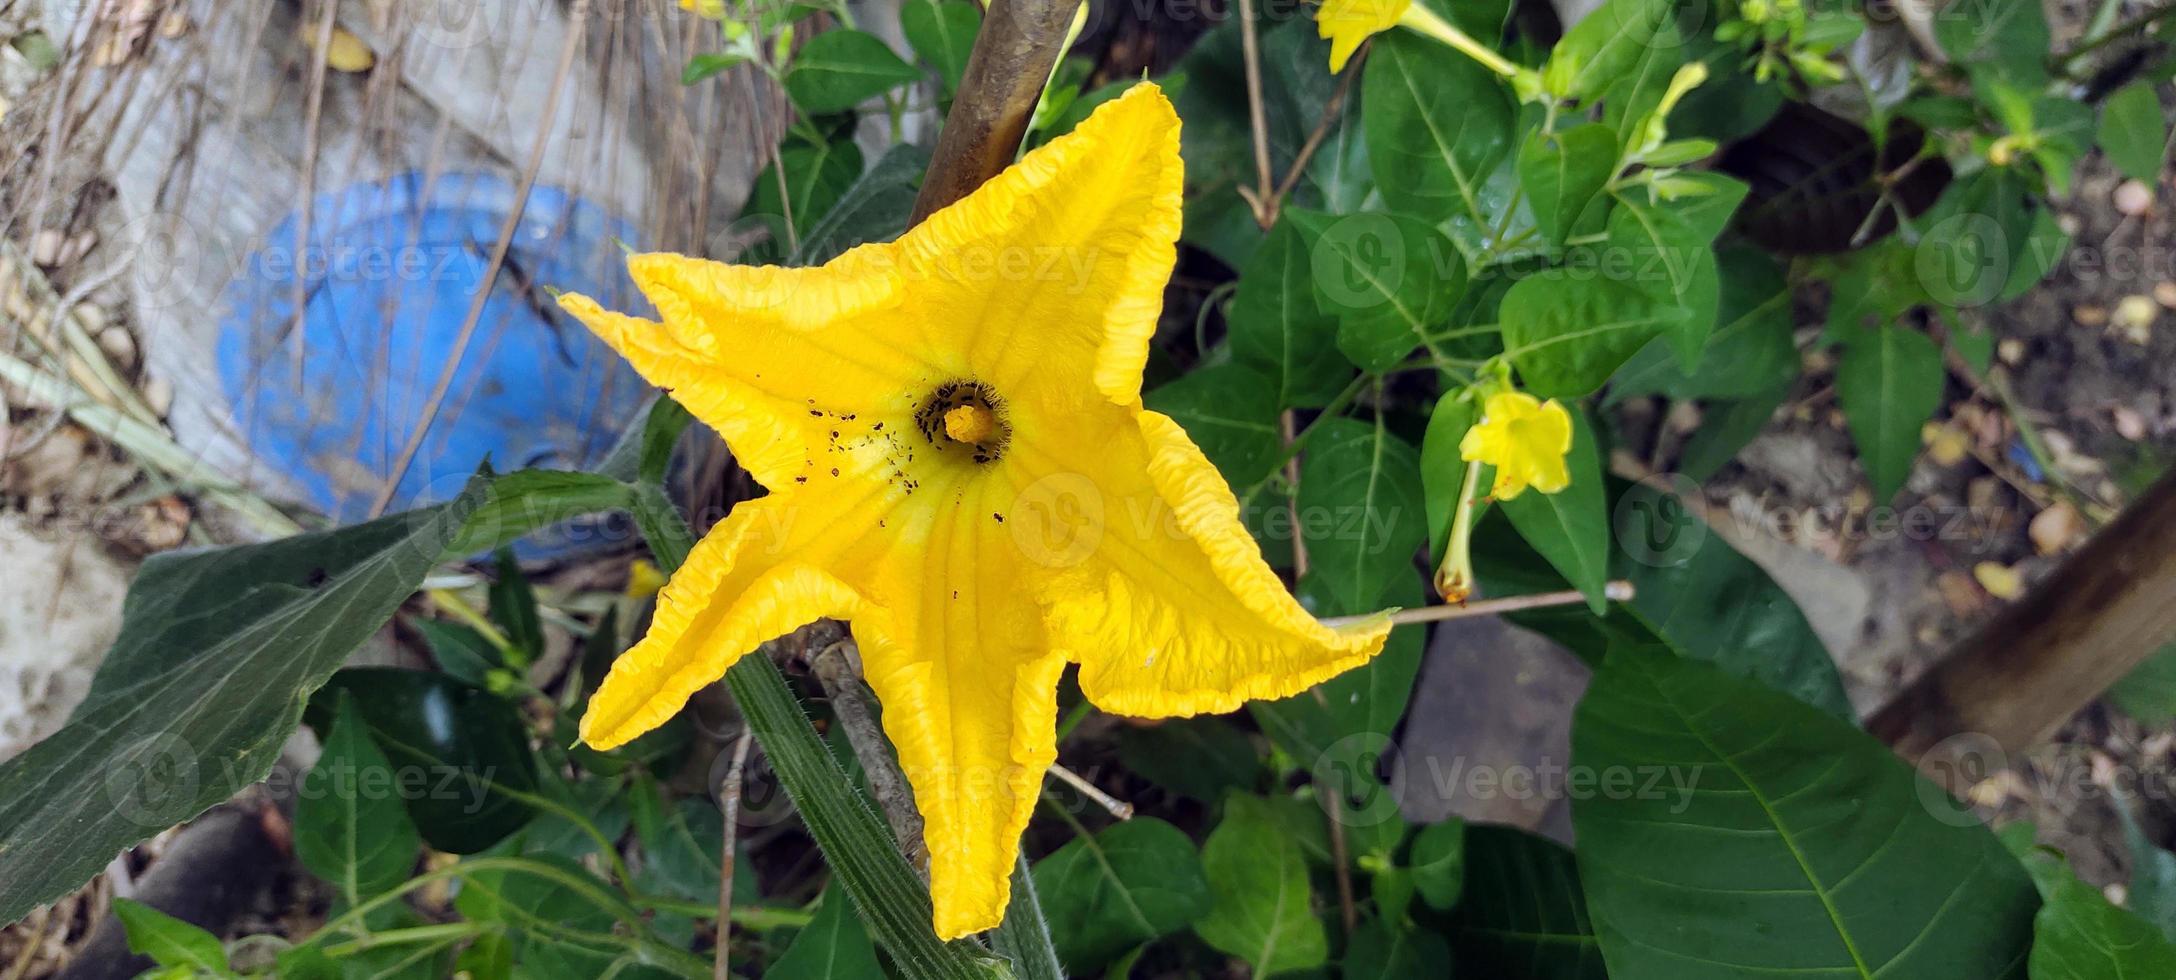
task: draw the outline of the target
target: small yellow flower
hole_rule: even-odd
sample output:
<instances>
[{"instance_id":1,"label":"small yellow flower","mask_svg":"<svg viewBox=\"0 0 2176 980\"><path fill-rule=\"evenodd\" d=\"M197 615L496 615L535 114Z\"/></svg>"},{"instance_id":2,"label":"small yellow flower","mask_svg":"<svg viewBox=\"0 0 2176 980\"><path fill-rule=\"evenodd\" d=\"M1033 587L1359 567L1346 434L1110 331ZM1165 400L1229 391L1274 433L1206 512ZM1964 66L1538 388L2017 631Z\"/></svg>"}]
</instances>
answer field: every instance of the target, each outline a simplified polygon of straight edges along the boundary
<instances>
[{"instance_id":1,"label":"small yellow flower","mask_svg":"<svg viewBox=\"0 0 2176 980\"><path fill-rule=\"evenodd\" d=\"M1326 0L1317 14L1319 36L1331 41L1329 68L1334 73L1341 71L1361 44L1370 37L1398 25L1413 4L1413 0Z\"/></svg>"},{"instance_id":2,"label":"small yellow flower","mask_svg":"<svg viewBox=\"0 0 2176 980\"><path fill-rule=\"evenodd\" d=\"M1325 0L1317 14L1318 36L1331 41L1329 68L1334 73L1342 71L1360 44L1372 36L1395 27L1404 27L1449 46L1509 80L1534 75L1530 69L1523 69L1454 26L1428 7L1413 0Z\"/></svg>"},{"instance_id":3,"label":"small yellow flower","mask_svg":"<svg viewBox=\"0 0 2176 980\"><path fill-rule=\"evenodd\" d=\"M1182 220L1178 116L1156 85L1142 83L894 242L863 245L818 268L740 267L657 253L630 258L629 270L664 322L610 313L585 296L562 296L562 305L719 434L769 495L740 504L699 543L661 593L650 632L618 660L581 721L584 741L608 749L658 726L757 644L820 618L848 619L926 827L936 934L950 940L1000 923L1019 841L1055 753L1056 687L1068 661L1090 701L1113 713L1154 718L1233 710L1246 700L1288 696L1361 664L1380 651L1390 626L1382 616L1332 629L1308 615L1259 556L1228 486L1175 421L1142 407L1139 388Z\"/></svg>"},{"instance_id":4,"label":"small yellow flower","mask_svg":"<svg viewBox=\"0 0 2176 980\"><path fill-rule=\"evenodd\" d=\"M1492 496L1499 500L1513 499L1530 487L1544 494L1554 494L1569 485L1569 475L1565 459L1572 442L1572 424L1568 411L1554 399L1544 402L1522 392L1504 391L1487 396L1481 421L1466 432L1460 445L1461 458L1495 466Z\"/></svg>"},{"instance_id":5,"label":"small yellow flower","mask_svg":"<svg viewBox=\"0 0 2176 980\"><path fill-rule=\"evenodd\" d=\"M694 12L700 17L713 20L719 20L723 18L725 13L725 0L679 0L679 7L684 10Z\"/></svg>"},{"instance_id":6,"label":"small yellow flower","mask_svg":"<svg viewBox=\"0 0 2176 980\"><path fill-rule=\"evenodd\" d=\"M666 577L654 564L646 560L638 559L631 563L625 593L630 598L646 598L657 593L666 584Z\"/></svg>"}]
</instances>

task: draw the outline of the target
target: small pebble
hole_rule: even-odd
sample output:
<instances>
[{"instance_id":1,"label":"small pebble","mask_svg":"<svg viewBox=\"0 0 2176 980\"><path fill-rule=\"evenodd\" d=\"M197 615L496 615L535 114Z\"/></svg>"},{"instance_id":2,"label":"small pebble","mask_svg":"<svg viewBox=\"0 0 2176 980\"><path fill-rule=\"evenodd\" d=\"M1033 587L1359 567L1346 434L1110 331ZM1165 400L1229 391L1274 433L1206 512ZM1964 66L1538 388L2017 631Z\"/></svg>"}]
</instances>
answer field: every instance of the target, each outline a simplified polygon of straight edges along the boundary
<instances>
[{"instance_id":1,"label":"small pebble","mask_svg":"<svg viewBox=\"0 0 2176 980\"><path fill-rule=\"evenodd\" d=\"M2075 507L2066 501L2058 501L2034 516L2028 527L2028 534L2040 555L2050 555L2062 552L2084 537L2088 530L2086 523Z\"/></svg>"},{"instance_id":2,"label":"small pebble","mask_svg":"<svg viewBox=\"0 0 2176 980\"><path fill-rule=\"evenodd\" d=\"M2147 435L2146 423L2142 414L2127 406L2117 406L2112 411L2112 417L2115 429L2120 436L2129 441L2136 442L2144 440Z\"/></svg>"},{"instance_id":3,"label":"small pebble","mask_svg":"<svg viewBox=\"0 0 2176 980\"><path fill-rule=\"evenodd\" d=\"M2159 307L2151 297L2141 294L2124 297L2118 304L2111 320L2111 325L2123 337L2133 343L2143 346L2149 341L2151 328L2159 312Z\"/></svg>"},{"instance_id":4,"label":"small pebble","mask_svg":"<svg viewBox=\"0 0 2176 980\"><path fill-rule=\"evenodd\" d=\"M2106 325L2109 320L2109 313L2106 307L2090 303L2077 305L2073 310L2073 319L2076 324L2087 327L2098 328Z\"/></svg>"}]
</instances>

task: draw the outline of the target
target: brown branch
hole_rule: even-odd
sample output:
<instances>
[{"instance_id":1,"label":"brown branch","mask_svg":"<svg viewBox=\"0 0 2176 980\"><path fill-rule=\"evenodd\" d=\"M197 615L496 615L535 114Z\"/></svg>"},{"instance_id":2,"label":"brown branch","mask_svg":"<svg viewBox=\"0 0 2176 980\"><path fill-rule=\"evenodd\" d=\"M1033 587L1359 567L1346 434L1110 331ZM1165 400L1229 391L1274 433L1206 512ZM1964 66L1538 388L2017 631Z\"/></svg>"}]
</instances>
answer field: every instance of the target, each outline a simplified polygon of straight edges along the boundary
<instances>
[{"instance_id":1,"label":"brown branch","mask_svg":"<svg viewBox=\"0 0 2176 980\"><path fill-rule=\"evenodd\" d=\"M830 699L834 713L864 771L869 787L910 865L926 874L927 858L922 819L916 807L912 791L870 707L870 696L848 654L852 640L841 640L823 647L810 661L813 672Z\"/></svg>"},{"instance_id":2,"label":"brown branch","mask_svg":"<svg viewBox=\"0 0 2176 980\"><path fill-rule=\"evenodd\" d=\"M721 863L714 959L714 980L728 980L730 973L728 965L733 883L736 870L736 848L737 824L743 789L745 768L752 744L752 730L744 730L735 742L728 771L721 787L721 805L723 821Z\"/></svg>"},{"instance_id":3,"label":"brown branch","mask_svg":"<svg viewBox=\"0 0 2176 980\"><path fill-rule=\"evenodd\" d=\"M2170 472L2027 595L1962 642L1868 719L1867 729L1955 793L2001 765L1999 755L2021 751L2051 736L2060 726L2176 636L2176 472ZM1989 751L1998 755L1992 767L1982 765Z\"/></svg>"},{"instance_id":4,"label":"brown branch","mask_svg":"<svg viewBox=\"0 0 2176 980\"><path fill-rule=\"evenodd\" d=\"M970 54L957 95L940 134L933 157L915 203L910 224L918 224L934 212L962 198L1013 163L1046 84L1061 54L1079 0L1007 0L990 5Z\"/></svg>"}]
</instances>

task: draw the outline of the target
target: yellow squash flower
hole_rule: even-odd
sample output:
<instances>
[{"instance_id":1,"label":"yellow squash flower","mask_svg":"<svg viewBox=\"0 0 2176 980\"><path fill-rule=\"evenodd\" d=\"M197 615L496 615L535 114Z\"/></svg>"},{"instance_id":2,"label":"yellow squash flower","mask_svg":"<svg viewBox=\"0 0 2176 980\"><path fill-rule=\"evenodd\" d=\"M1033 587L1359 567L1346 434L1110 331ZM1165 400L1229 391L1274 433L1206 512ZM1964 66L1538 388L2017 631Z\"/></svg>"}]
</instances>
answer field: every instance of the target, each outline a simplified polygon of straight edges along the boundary
<instances>
[{"instance_id":1,"label":"yellow squash flower","mask_svg":"<svg viewBox=\"0 0 2176 980\"><path fill-rule=\"evenodd\" d=\"M1522 392L1504 391L1489 395L1484 402L1482 420L1467 431L1459 447L1463 460L1488 464L1496 469L1491 495L1499 500L1514 499L1530 487L1544 494L1553 494L1568 486L1569 476L1565 458L1570 449L1573 429L1568 411L1554 399L1544 402Z\"/></svg>"},{"instance_id":2,"label":"yellow squash flower","mask_svg":"<svg viewBox=\"0 0 2176 980\"><path fill-rule=\"evenodd\" d=\"M1112 712L1151 718L1233 710L1247 699L1286 697L1367 661L1385 641L1385 619L1330 629L1304 611L1258 554L1227 485L1173 419L1142 409L1139 387L1182 219L1178 118L1159 88L1145 82L892 243L859 246L820 268L739 267L656 253L630 258L630 274L662 315L662 324L603 310L587 297L565 295L561 304L718 433L769 495L739 505L700 542L662 592L649 633L617 661L580 724L584 741L604 749L657 727L756 645L821 617L848 619L926 828L936 933L947 940L996 926L1003 917L1017 845L1055 752L1056 684L1069 661L1090 701Z\"/></svg>"}]
</instances>

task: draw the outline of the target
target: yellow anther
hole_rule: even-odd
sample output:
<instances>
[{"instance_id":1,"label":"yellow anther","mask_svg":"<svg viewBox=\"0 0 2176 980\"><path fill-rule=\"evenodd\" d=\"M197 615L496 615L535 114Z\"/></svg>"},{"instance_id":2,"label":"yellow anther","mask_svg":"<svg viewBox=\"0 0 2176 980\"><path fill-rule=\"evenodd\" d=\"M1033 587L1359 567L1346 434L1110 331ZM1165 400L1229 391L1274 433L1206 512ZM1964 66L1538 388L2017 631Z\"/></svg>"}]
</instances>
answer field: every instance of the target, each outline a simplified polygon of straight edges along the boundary
<instances>
[{"instance_id":1,"label":"yellow anther","mask_svg":"<svg viewBox=\"0 0 2176 980\"><path fill-rule=\"evenodd\" d=\"M981 443L987 440L995 433L997 424L994 414L987 406L970 403L956 406L946 411L943 417L944 430L947 436L956 441L964 443Z\"/></svg>"}]
</instances>

